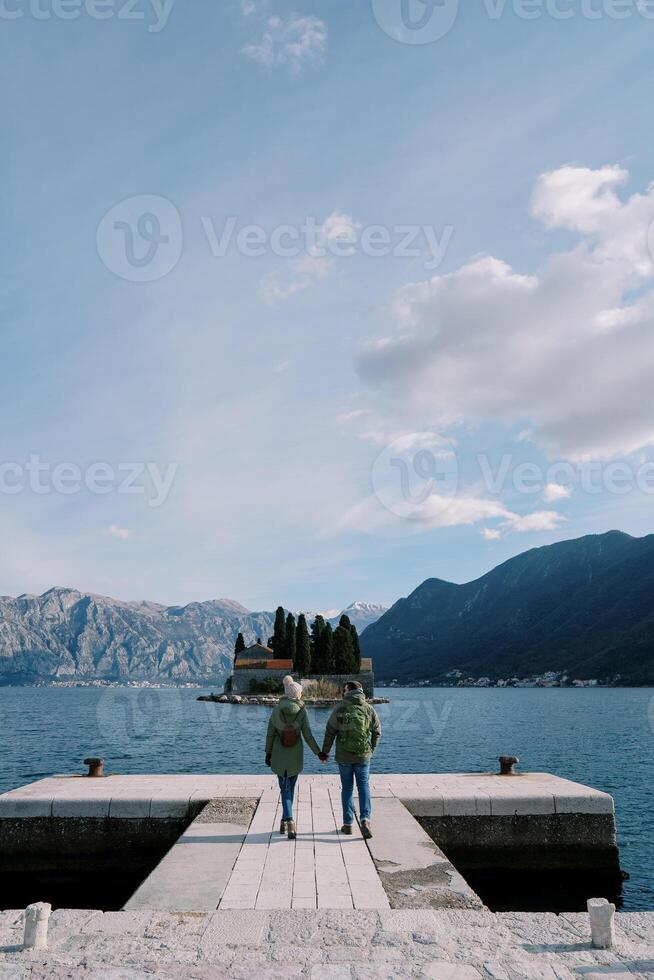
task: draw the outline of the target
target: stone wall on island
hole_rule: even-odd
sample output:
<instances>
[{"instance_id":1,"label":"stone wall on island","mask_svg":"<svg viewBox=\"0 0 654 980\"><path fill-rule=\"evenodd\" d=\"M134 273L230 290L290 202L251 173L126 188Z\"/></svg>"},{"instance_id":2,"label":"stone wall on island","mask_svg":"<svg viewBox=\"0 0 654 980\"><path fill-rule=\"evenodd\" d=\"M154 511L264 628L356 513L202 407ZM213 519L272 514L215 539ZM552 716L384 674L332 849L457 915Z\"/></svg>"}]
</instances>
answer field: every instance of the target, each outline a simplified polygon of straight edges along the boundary
<instances>
[{"instance_id":1,"label":"stone wall on island","mask_svg":"<svg viewBox=\"0 0 654 980\"><path fill-rule=\"evenodd\" d=\"M225 686L225 691L232 694L247 695L251 693L251 683L262 684L274 680L281 686L283 678L288 675L289 671L261 668L238 668L232 675ZM374 671L366 671L356 675L339 674L335 675L311 675L301 679L297 673L293 673L294 680L307 681L319 681L324 680L341 688L348 681L357 681L361 683L367 697L372 698L374 694ZM306 694L310 694L308 689Z\"/></svg>"}]
</instances>

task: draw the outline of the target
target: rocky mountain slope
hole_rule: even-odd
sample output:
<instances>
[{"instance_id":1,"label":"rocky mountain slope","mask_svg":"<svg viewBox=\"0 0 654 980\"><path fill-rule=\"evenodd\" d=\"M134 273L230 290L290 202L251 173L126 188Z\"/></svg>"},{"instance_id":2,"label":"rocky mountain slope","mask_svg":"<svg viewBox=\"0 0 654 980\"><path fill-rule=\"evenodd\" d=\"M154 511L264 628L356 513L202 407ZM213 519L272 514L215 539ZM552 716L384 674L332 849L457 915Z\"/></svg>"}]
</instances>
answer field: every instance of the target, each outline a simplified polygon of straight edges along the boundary
<instances>
[{"instance_id":1,"label":"rocky mountain slope","mask_svg":"<svg viewBox=\"0 0 654 980\"><path fill-rule=\"evenodd\" d=\"M248 644L260 636L265 643L273 631L274 612L251 612L237 602L225 599L194 603L181 607L169 607L148 602L127 602L62 588L54 588L41 596L25 595L18 598L0 597L0 684L18 684L60 681L157 681L167 683L202 682L221 683L232 670L234 644L238 633L242 632ZM361 630L384 612L384 608L356 601L346 611Z\"/></svg>"},{"instance_id":2,"label":"rocky mountain slope","mask_svg":"<svg viewBox=\"0 0 654 980\"><path fill-rule=\"evenodd\" d=\"M620 674L619 684L654 684L654 535L638 539L616 531L532 550L509 561L472 583L458 585L435 579L427 580L408 597L399 601L361 636L363 656L374 656L376 677L382 679L446 681L448 672L459 669L465 677L524 678L549 671L566 672L575 678L611 681Z\"/></svg>"},{"instance_id":3,"label":"rocky mountain slope","mask_svg":"<svg viewBox=\"0 0 654 980\"><path fill-rule=\"evenodd\" d=\"M85 681L99 679L120 681L145 680L173 683L223 679L231 669L235 638L240 630L252 642L259 635L265 640L272 631L274 615L270 613L253 613L232 600L218 600L191 604L184 607L169 607L147 602L125 602L57 587L41 596L24 595L18 598L0 598L0 683L26 683L72 679Z\"/></svg>"}]
</instances>

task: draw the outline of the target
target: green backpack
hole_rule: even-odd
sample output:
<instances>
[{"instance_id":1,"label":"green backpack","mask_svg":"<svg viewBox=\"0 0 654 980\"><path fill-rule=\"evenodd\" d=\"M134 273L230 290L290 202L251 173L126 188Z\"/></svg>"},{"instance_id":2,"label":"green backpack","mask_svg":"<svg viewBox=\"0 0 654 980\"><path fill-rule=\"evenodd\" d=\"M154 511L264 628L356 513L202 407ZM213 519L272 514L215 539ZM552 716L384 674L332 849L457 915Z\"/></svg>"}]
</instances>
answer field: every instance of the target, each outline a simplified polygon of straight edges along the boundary
<instances>
[{"instance_id":1,"label":"green backpack","mask_svg":"<svg viewBox=\"0 0 654 980\"><path fill-rule=\"evenodd\" d=\"M341 717L341 726L338 737L339 746L349 753L359 756L365 756L369 754L371 746L370 731L370 720L368 712L363 705L348 704Z\"/></svg>"}]
</instances>

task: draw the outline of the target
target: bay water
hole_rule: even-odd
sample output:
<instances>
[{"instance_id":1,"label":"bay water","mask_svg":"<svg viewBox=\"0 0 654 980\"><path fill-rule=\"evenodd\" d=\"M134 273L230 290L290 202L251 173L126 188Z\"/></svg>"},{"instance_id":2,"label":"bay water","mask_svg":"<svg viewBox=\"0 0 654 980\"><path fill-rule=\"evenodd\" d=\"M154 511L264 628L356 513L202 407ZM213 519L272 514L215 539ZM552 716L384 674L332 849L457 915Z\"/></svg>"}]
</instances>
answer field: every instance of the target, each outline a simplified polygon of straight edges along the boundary
<instances>
[{"instance_id":1,"label":"bay water","mask_svg":"<svg viewBox=\"0 0 654 980\"><path fill-rule=\"evenodd\" d=\"M615 797L622 867L631 875L624 887L624 910L654 910L654 689L423 689L382 690L377 693L390 697L391 704L378 706L384 732L373 766L376 772L494 772L500 755L519 755L521 771L548 771L606 791ZM108 773L264 773L264 736L270 708L224 705L196 700L204 691L192 689L61 688L20 688L0 687L0 792L58 773L84 772L83 760L89 756L103 756ZM312 729L320 742L327 717L325 710L310 710ZM325 768L307 751L307 772L335 772L333 761Z\"/></svg>"}]
</instances>

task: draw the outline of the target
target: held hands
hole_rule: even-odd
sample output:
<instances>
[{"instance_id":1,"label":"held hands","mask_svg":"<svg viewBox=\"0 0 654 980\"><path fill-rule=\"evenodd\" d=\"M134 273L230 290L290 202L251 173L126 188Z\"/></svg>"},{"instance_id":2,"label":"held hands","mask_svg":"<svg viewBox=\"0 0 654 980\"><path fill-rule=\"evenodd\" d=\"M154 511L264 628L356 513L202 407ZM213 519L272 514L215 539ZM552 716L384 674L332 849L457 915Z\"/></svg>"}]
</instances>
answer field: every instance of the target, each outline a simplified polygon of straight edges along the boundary
<instances>
[{"instance_id":1,"label":"held hands","mask_svg":"<svg viewBox=\"0 0 654 980\"><path fill-rule=\"evenodd\" d=\"M266 766L270 767L271 765L271 761L272 757L270 753L267 753L265 757L265 762Z\"/></svg>"}]
</instances>

